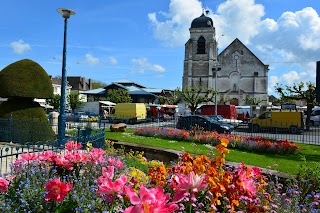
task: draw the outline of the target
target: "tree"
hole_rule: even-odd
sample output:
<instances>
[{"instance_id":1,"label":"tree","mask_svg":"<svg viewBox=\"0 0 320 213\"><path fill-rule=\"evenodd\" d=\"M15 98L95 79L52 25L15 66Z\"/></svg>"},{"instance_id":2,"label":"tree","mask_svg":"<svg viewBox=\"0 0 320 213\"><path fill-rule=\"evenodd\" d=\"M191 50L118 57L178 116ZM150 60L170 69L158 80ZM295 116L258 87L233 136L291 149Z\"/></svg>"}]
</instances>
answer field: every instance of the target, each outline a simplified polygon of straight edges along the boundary
<instances>
[{"instance_id":1,"label":"tree","mask_svg":"<svg viewBox=\"0 0 320 213\"><path fill-rule=\"evenodd\" d=\"M110 101L114 103L131 103L132 101L132 99L128 91L124 89L109 89L107 92L106 100Z\"/></svg>"},{"instance_id":2,"label":"tree","mask_svg":"<svg viewBox=\"0 0 320 213\"><path fill-rule=\"evenodd\" d=\"M165 97L167 96L159 96L158 100L159 104L165 105L164 104L172 105L176 105L178 102L178 98L175 96Z\"/></svg>"},{"instance_id":3,"label":"tree","mask_svg":"<svg viewBox=\"0 0 320 213\"><path fill-rule=\"evenodd\" d=\"M59 94L55 94L53 98L51 99L47 99L46 103L47 101L47 105L48 104L54 107L54 109L59 109L60 107L60 102L61 96Z\"/></svg>"},{"instance_id":4,"label":"tree","mask_svg":"<svg viewBox=\"0 0 320 213\"><path fill-rule=\"evenodd\" d=\"M309 81L310 82L303 83L305 82L295 83L291 87L286 85L284 89L284 86L278 83L275 87L276 92L280 95L282 99L297 100L305 100L307 104L307 112L306 125L306 129L309 130L310 128L310 117L312 110L312 109L316 104L316 94L315 85Z\"/></svg>"},{"instance_id":5,"label":"tree","mask_svg":"<svg viewBox=\"0 0 320 213\"><path fill-rule=\"evenodd\" d=\"M103 82L94 80L92 82L92 89L96 89L105 87L106 85L107 87L107 84Z\"/></svg>"},{"instance_id":6,"label":"tree","mask_svg":"<svg viewBox=\"0 0 320 213\"><path fill-rule=\"evenodd\" d=\"M208 88L206 89L202 87L198 87L192 86L194 87L188 87L182 90L181 92L179 88L178 88L175 90L177 95L183 100L185 101L190 109L192 114L195 114L195 112L199 104L205 102L213 102L214 100L215 95L218 93L211 88Z\"/></svg>"},{"instance_id":7,"label":"tree","mask_svg":"<svg viewBox=\"0 0 320 213\"><path fill-rule=\"evenodd\" d=\"M251 97L247 97L244 99L242 100L246 103L249 103L251 105L256 106L263 102L268 101L265 99L263 99Z\"/></svg>"},{"instance_id":8,"label":"tree","mask_svg":"<svg viewBox=\"0 0 320 213\"><path fill-rule=\"evenodd\" d=\"M77 92L72 92L67 96L68 102L73 112L78 106L80 106L82 103L83 102L79 100L79 93Z\"/></svg>"}]
</instances>

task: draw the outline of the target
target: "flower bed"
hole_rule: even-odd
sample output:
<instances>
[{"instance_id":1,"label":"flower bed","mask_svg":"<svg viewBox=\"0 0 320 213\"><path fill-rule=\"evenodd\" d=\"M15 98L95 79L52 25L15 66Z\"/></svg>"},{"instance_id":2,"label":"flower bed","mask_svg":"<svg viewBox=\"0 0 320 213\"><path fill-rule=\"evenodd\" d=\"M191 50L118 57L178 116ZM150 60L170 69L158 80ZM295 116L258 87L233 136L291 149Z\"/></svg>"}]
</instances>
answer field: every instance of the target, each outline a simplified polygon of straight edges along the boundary
<instances>
[{"instance_id":1,"label":"flower bed","mask_svg":"<svg viewBox=\"0 0 320 213\"><path fill-rule=\"evenodd\" d=\"M188 152L181 155L178 163L167 168L162 162L154 161L148 161L141 155L137 155L137 160L149 167L148 175L135 168L127 168L120 158L108 155L103 150L95 148L90 150L78 150L82 146L71 141L66 144L66 152L58 154L48 151L36 154L26 153L12 165L12 173L3 175L0 179L0 212L7 212L123 212L128 213L161 212L275 212L317 212L319 208L319 182L317 186L306 180L301 181L295 180L285 192L282 185L268 180L268 178L262 175L259 168L250 168L242 164L235 168L224 168L225 156L229 151L227 147L229 140L222 138L220 144L216 145L219 155L212 160L205 156L192 157Z\"/></svg>"},{"instance_id":2,"label":"flower bed","mask_svg":"<svg viewBox=\"0 0 320 213\"><path fill-rule=\"evenodd\" d=\"M143 128L135 130L134 134L142 136L151 137L156 137L166 139L182 141L188 141L196 143L215 145L219 144L222 138L227 138L230 142L228 146L235 149L257 152L269 153L284 154L294 154L300 152L300 147L292 142L284 140L277 140L265 139L259 136L254 137L238 136L230 134L219 134L216 132L211 132L198 130L194 130L190 131L168 128Z\"/></svg>"}]
</instances>

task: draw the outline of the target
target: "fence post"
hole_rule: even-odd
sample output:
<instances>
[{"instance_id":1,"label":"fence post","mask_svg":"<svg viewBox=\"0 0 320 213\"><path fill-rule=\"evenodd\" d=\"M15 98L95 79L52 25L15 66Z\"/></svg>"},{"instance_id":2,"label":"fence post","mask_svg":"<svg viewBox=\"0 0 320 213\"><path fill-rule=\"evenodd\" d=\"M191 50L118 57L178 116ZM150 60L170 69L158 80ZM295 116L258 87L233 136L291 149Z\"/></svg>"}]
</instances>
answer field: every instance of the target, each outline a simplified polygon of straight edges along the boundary
<instances>
[{"instance_id":1,"label":"fence post","mask_svg":"<svg viewBox=\"0 0 320 213\"><path fill-rule=\"evenodd\" d=\"M77 135L77 141L79 144L80 140L80 128L81 128L79 124L77 127L78 132L77 133L78 137Z\"/></svg>"},{"instance_id":2,"label":"fence post","mask_svg":"<svg viewBox=\"0 0 320 213\"><path fill-rule=\"evenodd\" d=\"M12 131L12 126L13 118L12 120L12 115L11 113L9 121L10 123L10 141L12 142L13 141L12 138L13 132L12 134L13 129Z\"/></svg>"}]
</instances>

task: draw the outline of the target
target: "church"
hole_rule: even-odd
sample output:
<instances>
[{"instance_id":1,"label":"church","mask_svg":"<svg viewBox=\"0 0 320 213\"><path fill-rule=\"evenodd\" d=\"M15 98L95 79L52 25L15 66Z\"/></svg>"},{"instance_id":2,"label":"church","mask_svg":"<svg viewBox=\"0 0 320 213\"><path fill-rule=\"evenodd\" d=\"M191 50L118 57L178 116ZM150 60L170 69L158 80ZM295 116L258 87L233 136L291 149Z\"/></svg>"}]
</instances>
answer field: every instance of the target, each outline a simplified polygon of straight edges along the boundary
<instances>
[{"instance_id":1,"label":"church","mask_svg":"<svg viewBox=\"0 0 320 213\"><path fill-rule=\"evenodd\" d=\"M207 88L212 88L218 92L217 99L217 104L249 105L248 99L259 101L261 105L266 105L268 100L267 90L268 84L268 65L266 65L258 58L237 38L218 55L218 41L216 38L216 34L212 19L203 13L200 17L194 19L191 24L190 30L190 37L185 46L184 65L182 83L182 89L193 86Z\"/></svg>"}]
</instances>

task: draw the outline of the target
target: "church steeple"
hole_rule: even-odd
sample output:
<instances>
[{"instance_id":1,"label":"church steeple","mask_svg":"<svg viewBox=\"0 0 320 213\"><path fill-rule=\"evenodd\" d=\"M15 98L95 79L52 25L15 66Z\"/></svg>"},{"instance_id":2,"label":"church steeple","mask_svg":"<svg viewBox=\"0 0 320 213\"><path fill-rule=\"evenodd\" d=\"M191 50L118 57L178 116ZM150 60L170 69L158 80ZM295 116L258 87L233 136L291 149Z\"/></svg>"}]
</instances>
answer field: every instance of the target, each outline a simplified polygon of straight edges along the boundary
<instances>
[{"instance_id":1,"label":"church steeple","mask_svg":"<svg viewBox=\"0 0 320 213\"><path fill-rule=\"evenodd\" d=\"M186 43L185 48L184 72L183 77L183 88L193 86L201 86L207 88L213 88L213 78L212 69L215 64L217 60L217 48L215 37L215 28L212 20L208 15L209 11L203 11L203 13L192 21L190 29L190 40Z\"/></svg>"}]
</instances>

